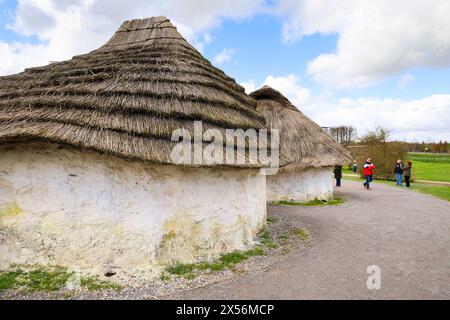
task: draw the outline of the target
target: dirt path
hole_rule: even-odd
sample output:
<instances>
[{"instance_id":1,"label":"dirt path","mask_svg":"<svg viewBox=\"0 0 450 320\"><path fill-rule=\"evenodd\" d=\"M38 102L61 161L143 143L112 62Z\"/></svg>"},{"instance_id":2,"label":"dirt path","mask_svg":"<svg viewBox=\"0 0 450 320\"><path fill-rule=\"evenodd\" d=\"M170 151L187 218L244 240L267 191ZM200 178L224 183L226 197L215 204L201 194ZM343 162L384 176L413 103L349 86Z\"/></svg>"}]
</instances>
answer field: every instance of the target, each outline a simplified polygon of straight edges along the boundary
<instances>
[{"instance_id":1,"label":"dirt path","mask_svg":"<svg viewBox=\"0 0 450 320\"><path fill-rule=\"evenodd\" d=\"M344 186L339 190L349 198L345 204L333 207L273 207L269 209L294 219L299 219L308 225L314 237L308 249L290 253L286 258L269 270L243 276L233 281L228 281L172 296L168 298L207 299L356 299L402 299L450 299L450 203L430 196L382 184L373 183L373 191L365 191L360 182L344 181ZM378 265L381 270L381 290L369 290L366 285L368 265Z\"/></svg>"}]
</instances>

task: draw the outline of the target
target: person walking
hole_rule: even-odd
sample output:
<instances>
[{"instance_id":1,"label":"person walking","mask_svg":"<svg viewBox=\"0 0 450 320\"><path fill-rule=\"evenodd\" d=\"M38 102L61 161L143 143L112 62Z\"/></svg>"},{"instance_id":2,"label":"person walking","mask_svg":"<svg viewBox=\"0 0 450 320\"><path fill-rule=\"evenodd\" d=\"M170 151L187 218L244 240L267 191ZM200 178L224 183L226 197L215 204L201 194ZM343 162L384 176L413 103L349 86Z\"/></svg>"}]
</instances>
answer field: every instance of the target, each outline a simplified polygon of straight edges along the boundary
<instances>
[{"instance_id":1,"label":"person walking","mask_svg":"<svg viewBox=\"0 0 450 320\"><path fill-rule=\"evenodd\" d=\"M356 173L357 171L358 164L357 164L356 160L353 160L353 172Z\"/></svg>"},{"instance_id":2,"label":"person walking","mask_svg":"<svg viewBox=\"0 0 450 320\"><path fill-rule=\"evenodd\" d=\"M404 167L401 159L398 159L394 169L394 173L396 178L396 182L397 186L402 186L403 175L403 171Z\"/></svg>"},{"instance_id":3,"label":"person walking","mask_svg":"<svg viewBox=\"0 0 450 320\"><path fill-rule=\"evenodd\" d=\"M412 163L411 161L407 161L407 163L404 167L403 172L406 187L409 188L410 186L410 181L412 170Z\"/></svg>"},{"instance_id":4,"label":"person walking","mask_svg":"<svg viewBox=\"0 0 450 320\"><path fill-rule=\"evenodd\" d=\"M372 163L371 158L369 158L364 162L363 169L363 173L366 180L363 184L365 188L365 189L370 190L370 182L372 182L373 178L373 170L375 169L375 165Z\"/></svg>"},{"instance_id":5,"label":"person walking","mask_svg":"<svg viewBox=\"0 0 450 320\"><path fill-rule=\"evenodd\" d=\"M334 176L336 180L336 187L340 187L341 186L342 172L342 166L340 165L335 165L334 171Z\"/></svg>"}]
</instances>

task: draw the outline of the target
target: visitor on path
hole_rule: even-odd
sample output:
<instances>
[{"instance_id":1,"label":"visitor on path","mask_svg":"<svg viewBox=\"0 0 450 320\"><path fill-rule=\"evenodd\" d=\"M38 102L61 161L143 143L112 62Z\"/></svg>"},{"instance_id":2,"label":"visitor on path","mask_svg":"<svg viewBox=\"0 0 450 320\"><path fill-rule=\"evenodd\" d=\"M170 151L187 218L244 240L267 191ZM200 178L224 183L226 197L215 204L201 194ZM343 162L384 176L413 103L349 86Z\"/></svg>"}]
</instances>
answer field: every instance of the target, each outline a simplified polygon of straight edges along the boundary
<instances>
[{"instance_id":1,"label":"visitor on path","mask_svg":"<svg viewBox=\"0 0 450 320\"><path fill-rule=\"evenodd\" d=\"M397 186L402 186L403 174L404 167L401 159L398 159L394 169L394 173L396 178L396 182Z\"/></svg>"},{"instance_id":2,"label":"visitor on path","mask_svg":"<svg viewBox=\"0 0 450 320\"><path fill-rule=\"evenodd\" d=\"M357 164L356 160L353 160L353 172L356 173L357 171L358 164Z\"/></svg>"},{"instance_id":3,"label":"visitor on path","mask_svg":"<svg viewBox=\"0 0 450 320\"><path fill-rule=\"evenodd\" d=\"M340 165L335 165L334 172L333 170L336 181L336 187L340 187L341 186L342 172L342 166Z\"/></svg>"},{"instance_id":4,"label":"visitor on path","mask_svg":"<svg viewBox=\"0 0 450 320\"><path fill-rule=\"evenodd\" d=\"M368 158L365 162L363 166L363 173L366 180L363 184L365 188L365 189L370 190L370 182L372 182L373 178L373 170L375 169L375 165L372 163L371 158Z\"/></svg>"},{"instance_id":5,"label":"visitor on path","mask_svg":"<svg viewBox=\"0 0 450 320\"><path fill-rule=\"evenodd\" d=\"M407 161L407 164L404 166L403 173L405 180L406 187L409 188L410 186L410 179L412 171L412 163L411 161Z\"/></svg>"}]
</instances>

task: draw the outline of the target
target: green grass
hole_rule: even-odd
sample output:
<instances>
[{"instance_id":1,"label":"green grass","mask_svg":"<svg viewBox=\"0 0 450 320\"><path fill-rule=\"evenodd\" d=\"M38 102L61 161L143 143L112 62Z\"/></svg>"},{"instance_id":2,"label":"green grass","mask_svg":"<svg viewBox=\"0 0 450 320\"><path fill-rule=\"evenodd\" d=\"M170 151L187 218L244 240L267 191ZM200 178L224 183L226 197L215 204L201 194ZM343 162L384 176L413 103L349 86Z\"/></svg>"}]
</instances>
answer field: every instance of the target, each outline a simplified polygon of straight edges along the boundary
<instances>
[{"instance_id":1,"label":"green grass","mask_svg":"<svg viewBox=\"0 0 450 320\"><path fill-rule=\"evenodd\" d=\"M171 277L165 269L161 274L160 276L160 280L166 283L170 281L171 279Z\"/></svg>"},{"instance_id":2,"label":"green grass","mask_svg":"<svg viewBox=\"0 0 450 320\"><path fill-rule=\"evenodd\" d=\"M304 228L293 227L295 228L288 228L275 242L274 238L269 229L265 228L258 235L261 245L249 250L243 251L236 251L229 253L222 254L219 258L213 261L205 261L194 263L182 263L178 262L166 267L160 275L160 280L166 282L170 281L173 276L189 279L193 279L199 275L202 271L220 271L227 268L236 272L239 272L235 268L236 265L252 257L260 256L264 256L267 254L266 249L277 249L281 246L283 250L288 250L287 245L289 244L289 240L295 237L303 241L309 241L310 235L308 231ZM271 223L275 223L280 219L273 217L268 219Z\"/></svg>"},{"instance_id":3,"label":"green grass","mask_svg":"<svg viewBox=\"0 0 450 320\"><path fill-rule=\"evenodd\" d=\"M289 242L289 233L285 233L280 235L279 234L278 239L283 247L287 246Z\"/></svg>"},{"instance_id":4,"label":"green grass","mask_svg":"<svg viewBox=\"0 0 450 320\"><path fill-rule=\"evenodd\" d=\"M268 217L267 219L267 223L270 224L272 224L278 222L279 219L275 217Z\"/></svg>"},{"instance_id":5,"label":"green grass","mask_svg":"<svg viewBox=\"0 0 450 320\"><path fill-rule=\"evenodd\" d=\"M266 228L267 229L263 229L259 234L259 238L261 239L261 243L265 246L270 249L275 249L279 247L280 246L276 243L272 241L272 236L269 230Z\"/></svg>"},{"instance_id":6,"label":"green grass","mask_svg":"<svg viewBox=\"0 0 450 320\"><path fill-rule=\"evenodd\" d=\"M448 186L435 186L424 184L420 184L416 183L418 184L413 184L413 188L418 191L424 193L430 194L445 200L450 201L450 187Z\"/></svg>"},{"instance_id":7,"label":"green grass","mask_svg":"<svg viewBox=\"0 0 450 320\"><path fill-rule=\"evenodd\" d=\"M422 180L439 181L450 182L450 154L428 154L408 153L408 160L411 160L413 164L413 170L412 174L415 179Z\"/></svg>"},{"instance_id":8,"label":"green grass","mask_svg":"<svg viewBox=\"0 0 450 320\"><path fill-rule=\"evenodd\" d=\"M344 203L344 199L339 197L335 197L335 198L328 200L322 200L316 199L306 202L287 201L285 200L270 202L269 201L269 205L276 206L315 206L332 205L336 205Z\"/></svg>"},{"instance_id":9,"label":"green grass","mask_svg":"<svg viewBox=\"0 0 450 320\"><path fill-rule=\"evenodd\" d=\"M359 173L354 173L353 170L354 169L349 169L348 167L344 166L342 169L342 173L344 174L357 174Z\"/></svg>"},{"instance_id":10,"label":"green grass","mask_svg":"<svg viewBox=\"0 0 450 320\"><path fill-rule=\"evenodd\" d=\"M262 256L266 254L263 248L258 247L253 249L245 251L235 251L230 253L222 254L216 261L210 262L201 262L189 264L184 264L179 262L167 267L166 268L160 277L162 280L167 279L168 274L179 276L188 279L194 279L197 275L198 271L204 271L209 270L216 271L220 271L226 268L232 269L235 265L246 260L251 257L258 256Z\"/></svg>"},{"instance_id":11,"label":"green grass","mask_svg":"<svg viewBox=\"0 0 450 320\"><path fill-rule=\"evenodd\" d=\"M245 260L251 257L257 256L261 256L265 255L265 251L261 248L256 248L251 250L245 251L237 251L230 253L222 255L219 260L222 263L227 267L232 266Z\"/></svg>"},{"instance_id":12,"label":"green grass","mask_svg":"<svg viewBox=\"0 0 450 320\"><path fill-rule=\"evenodd\" d=\"M0 275L0 291L8 289L12 289L17 287L18 283L17 279L18 277L23 275L23 274L22 270L14 270L16 271L5 272L1 272Z\"/></svg>"},{"instance_id":13,"label":"green grass","mask_svg":"<svg viewBox=\"0 0 450 320\"><path fill-rule=\"evenodd\" d=\"M345 199L340 197L335 197L333 198L329 200L328 200L326 204L329 205L336 205L341 204L345 202Z\"/></svg>"},{"instance_id":14,"label":"green grass","mask_svg":"<svg viewBox=\"0 0 450 320\"><path fill-rule=\"evenodd\" d=\"M166 268L166 270L169 274L178 275L183 275L188 274L192 272L196 269L196 266L193 264L188 264L176 263Z\"/></svg>"},{"instance_id":15,"label":"green grass","mask_svg":"<svg viewBox=\"0 0 450 320\"><path fill-rule=\"evenodd\" d=\"M360 176L343 176L343 180L347 180L361 182L361 183L365 181L364 179L359 177ZM378 179L377 181L379 181ZM343 185L345 185L344 183Z\"/></svg>"},{"instance_id":16,"label":"green grass","mask_svg":"<svg viewBox=\"0 0 450 320\"><path fill-rule=\"evenodd\" d=\"M90 291L110 290L119 291L123 288L122 287L116 283L99 279L99 277L97 276L89 276L87 277L82 277L81 280L81 287L85 288Z\"/></svg>"},{"instance_id":17,"label":"green grass","mask_svg":"<svg viewBox=\"0 0 450 320\"><path fill-rule=\"evenodd\" d=\"M413 153L409 153L404 161L405 162L409 160L413 162L412 173L414 178L419 180L440 181L446 182L450 182L450 154L431 154ZM353 174L353 170L347 167L343 167L343 173L348 174ZM391 166L394 167L395 163Z\"/></svg>"},{"instance_id":18,"label":"green grass","mask_svg":"<svg viewBox=\"0 0 450 320\"><path fill-rule=\"evenodd\" d=\"M408 153L408 159L412 161L432 162L443 163L450 163L450 154L440 154L420 153Z\"/></svg>"},{"instance_id":19,"label":"green grass","mask_svg":"<svg viewBox=\"0 0 450 320\"><path fill-rule=\"evenodd\" d=\"M11 271L4 271L0 272L0 290L13 289L24 290L28 292L49 292L61 290L66 287L67 282L74 274L73 272L69 272L66 267L54 266L35 266L28 269L19 267ZM104 290L120 290L122 287L117 284L101 280L95 276L90 276L86 277L81 277L81 287L91 291Z\"/></svg>"},{"instance_id":20,"label":"green grass","mask_svg":"<svg viewBox=\"0 0 450 320\"><path fill-rule=\"evenodd\" d=\"M310 240L310 233L304 228L294 228L293 230L292 228L292 233L296 236L301 240L306 242Z\"/></svg>"},{"instance_id":21,"label":"green grass","mask_svg":"<svg viewBox=\"0 0 450 320\"><path fill-rule=\"evenodd\" d=\"M429 154L413 153L409 153L404 161L405 162L409 160L413 162L412 171L413 179L422 180L437 181L450 182L450 154ZM353 174L353 170L343 167L343 173L348 174ZM391 166L394 167L395 163Z\"/></svg>"}]
</instances>

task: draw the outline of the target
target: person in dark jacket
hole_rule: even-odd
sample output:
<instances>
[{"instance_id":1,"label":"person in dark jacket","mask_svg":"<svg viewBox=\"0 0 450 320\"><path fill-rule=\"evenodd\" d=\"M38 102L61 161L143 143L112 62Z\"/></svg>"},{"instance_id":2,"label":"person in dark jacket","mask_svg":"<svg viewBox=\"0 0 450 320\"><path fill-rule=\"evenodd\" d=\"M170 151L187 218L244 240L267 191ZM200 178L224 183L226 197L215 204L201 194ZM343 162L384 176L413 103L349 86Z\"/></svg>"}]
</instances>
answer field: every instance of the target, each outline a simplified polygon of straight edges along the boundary
<instances>
[{"instance_id":1,"label":"person in dark jacket","mask_svg":"<svg viewBox=\"0 0 450 320\"><path fill-rule=\"evenodd\" d=\"M396 179L397 186L402 186L402 182L403 172L404 167L401 159L398 159L394 169L394 172Z\"/></svg>"},{"instance_id":2,"label":"person in dark jacket","mask_svg":"<svg viewBox=\"0 0 450 320\"><path fill-rule=\"evenodd\" d=\"M408 189L410 186L410 180L412 172L412 163L411 161L407 161L407 163L404 167L403 172L404 177L406 186Z\"/></svg>"},{"instance_id":3,"label":"person in dark jacket","mask_svg":"<svg viewBox=\"0 0 450 320\"><path fill-rule=\"evenodd\" d=\"M340 165L335 165L334 172L333 170L336 181L336 187L340 187L341 186L342 172L342 166Z\"/></svg>"},{"instance_id":4,"label":"person in dark jacket","mask_svg":"<svg viewBox=\"0 0 450 320\"><path fill-rule=\"evenodd\" d=\"M363 169L363 173L366 180L363 184L365 188L365 189L370 190L370 182L372 182L373 178L373 170L375 169L375 165L372 163L371 158L369 158L364 162Z\"/></svg>"}]
</instances>

